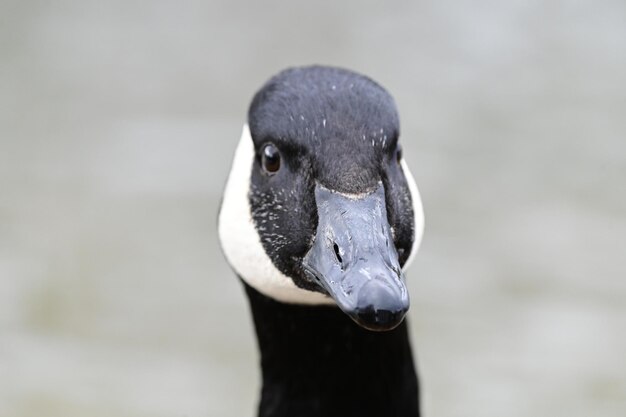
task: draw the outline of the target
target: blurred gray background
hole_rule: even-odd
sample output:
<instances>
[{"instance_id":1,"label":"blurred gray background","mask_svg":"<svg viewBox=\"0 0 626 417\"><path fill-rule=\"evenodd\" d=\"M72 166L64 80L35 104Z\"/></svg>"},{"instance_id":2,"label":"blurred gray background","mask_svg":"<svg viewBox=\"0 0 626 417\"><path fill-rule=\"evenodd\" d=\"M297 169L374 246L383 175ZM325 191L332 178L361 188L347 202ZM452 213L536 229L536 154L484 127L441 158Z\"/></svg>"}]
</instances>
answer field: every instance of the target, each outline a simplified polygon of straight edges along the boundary
<instances>
[{"instance_id":1,"label":"blurred gray background","mask_svg":"<svg viewBox=\"0 0 626 417\"><path fill-rule=\"evenodd\" d=\"M423 389L423 407L426 417L626 416L626 4L623 0L539 1L247 1L0 1L0 417L147 416L254 416L259 380L256 346L244 292L220 253L216 235L216 217L222 189L252 94L268 77L287 66L321 63L352 68L375 78L395 96L401 114L404 151L422 192L427 218L424 245L408 274L412 299L410 321Z\"/></svg>"}]
</instances>

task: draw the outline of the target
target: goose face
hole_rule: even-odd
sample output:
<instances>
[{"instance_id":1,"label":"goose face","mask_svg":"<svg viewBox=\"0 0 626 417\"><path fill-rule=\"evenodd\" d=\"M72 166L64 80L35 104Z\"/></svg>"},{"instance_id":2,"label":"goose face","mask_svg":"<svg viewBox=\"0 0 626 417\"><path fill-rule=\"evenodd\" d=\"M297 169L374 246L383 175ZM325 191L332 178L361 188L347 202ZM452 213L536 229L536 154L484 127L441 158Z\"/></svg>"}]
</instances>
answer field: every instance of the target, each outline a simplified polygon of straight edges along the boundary
<instances>
[{"instance_id":1,"label":"goose face","mask_svg":"<svg viewBox=\"0 0 626 417\"><path fill-rule=\"evenodd\" d=\"M225 192L219 220L220 239L227 258L243 280L264 294L284 302L317 304L334 302L360 325L371 330L387 330L399 325L408 309L409 300L402 269L417 250L422 233L423 217L420 198L411 176L403 160L399 143L399 122L393 99L384 89L370 79L345 70L322 67L309 67L284 71L270 80L254 97Z\"/></svg>"}]
</instances>

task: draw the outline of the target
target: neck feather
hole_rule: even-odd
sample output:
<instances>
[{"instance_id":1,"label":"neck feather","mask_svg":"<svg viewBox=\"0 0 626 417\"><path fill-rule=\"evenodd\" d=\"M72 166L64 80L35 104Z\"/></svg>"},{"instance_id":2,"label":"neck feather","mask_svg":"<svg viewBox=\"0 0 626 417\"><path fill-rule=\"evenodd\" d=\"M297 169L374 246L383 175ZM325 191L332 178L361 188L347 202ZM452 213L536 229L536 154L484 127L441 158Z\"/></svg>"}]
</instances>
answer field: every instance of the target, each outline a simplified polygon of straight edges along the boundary
<instances>
[{"instance_id":1,"label":"neck feather","mask_svg":"<svg viewBox=\"0 0 626 417\"><path fill-rule=\"evenodd\" d=\"M340 416L345 417L356 416L419 417L418 394L418 385L407 331L406 320L394 330L380 333L369 331L361 328L336 307L287 304L279 302L265 296L244 283L250 302L261 354L263 385L259 410L259 417L308 416L329 417Z\"/></svg>"}]
</instances>

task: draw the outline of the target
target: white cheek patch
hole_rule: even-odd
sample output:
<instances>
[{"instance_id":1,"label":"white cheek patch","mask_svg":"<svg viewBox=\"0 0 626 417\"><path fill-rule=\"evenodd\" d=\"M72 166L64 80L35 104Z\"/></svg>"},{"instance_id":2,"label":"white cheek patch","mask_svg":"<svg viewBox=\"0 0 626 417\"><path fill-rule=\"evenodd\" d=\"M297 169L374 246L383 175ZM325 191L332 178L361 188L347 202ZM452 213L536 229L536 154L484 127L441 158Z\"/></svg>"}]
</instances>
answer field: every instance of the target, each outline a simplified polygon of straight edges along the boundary
<instances>
[{"instance_id":1,"label":"white cheek patch","mask_svg":"<svg viewBox=\"0 0 626 417\"><path fill-rule=\"evenodd\" d=\"M422 240L424 228L424 213L420 194L414 179L404 159L401 159L401 166L406 178L411 196L414 216L414 239L409 256L402 269L405 271L411 265L419 249Z\"/></svg>"},{"instance_id":2,"label":"white cheek patch","mask_svg":"<svg viewBox=\"0 0 626 417\"><path fill-rule=\"evenodd\" d=\"M227 260L241 278L251 286L263 294L281 302L303 304L334 304L334 300L327 296L320 293L302 289L296 286L292 280L277 269L263 248L251 214L249 198L251 172L254 159L254 146L247 123L243 128L242 136L236 150L232 166L225 189L218 221L218 232L221 245Z\"/></svg>"}]
</instances>

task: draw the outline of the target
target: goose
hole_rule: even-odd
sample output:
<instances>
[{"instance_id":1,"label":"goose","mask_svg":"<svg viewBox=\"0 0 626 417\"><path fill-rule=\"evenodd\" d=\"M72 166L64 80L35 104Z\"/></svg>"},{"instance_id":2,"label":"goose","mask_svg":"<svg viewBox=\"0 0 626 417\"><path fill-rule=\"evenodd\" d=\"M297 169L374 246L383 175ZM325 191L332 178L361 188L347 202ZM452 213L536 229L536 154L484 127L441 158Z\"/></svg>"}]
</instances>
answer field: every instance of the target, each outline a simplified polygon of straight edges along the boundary
<instances>
[{"instance_id":1,"label":"goose","mask_svg":"<svg viewBox=\"0 0 626 417\"><path fill-rule=\"evenodd\" d=\"M250 306L260 352L262 381L258 417L419 416L418 384L405 316L410 304L404 272L417 252L423 232L424 217L419 191L403 157L399 141L399 118L393 98L383 87L364 75L336 67L310 66L287 69L270 78L253 97L223 194L218 221L219 240L226 259L243 284Z\"/></svg>"}]
</instances>

